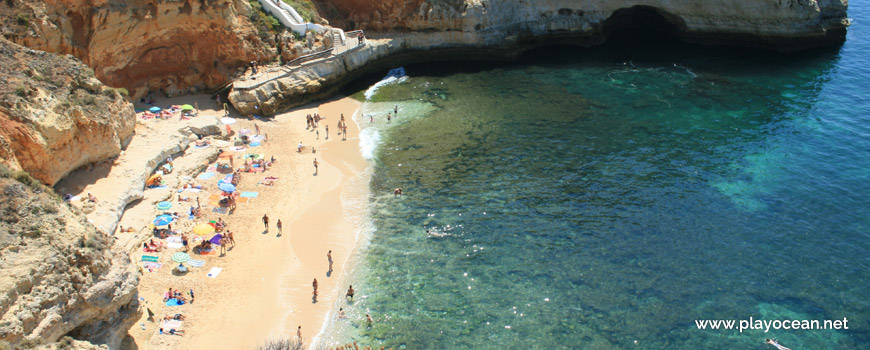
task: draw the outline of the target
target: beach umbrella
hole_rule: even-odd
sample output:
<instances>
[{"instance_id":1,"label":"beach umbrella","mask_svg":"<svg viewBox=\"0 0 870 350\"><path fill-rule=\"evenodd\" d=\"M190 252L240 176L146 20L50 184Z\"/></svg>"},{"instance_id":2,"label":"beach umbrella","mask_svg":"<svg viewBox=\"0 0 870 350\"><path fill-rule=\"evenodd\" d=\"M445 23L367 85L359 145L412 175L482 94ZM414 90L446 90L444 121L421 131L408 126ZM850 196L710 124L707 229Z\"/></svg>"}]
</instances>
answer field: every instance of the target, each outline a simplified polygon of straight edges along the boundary
<instances>
[{"instance_id":1,"label":"beach umbrella","mask_svg":"<svg viewBox=\"0 0 870 350\"><path fill-rule=\"evenodd\" d=\"M154 106L149 109L149 111L153 112L157 113L155 112L160 112L162 109L160 107Z\"/></svg>"},{"instance_id":2,"label":"beach umbrella","mask_svg":"<svg viewBox=\"0 0 870 350\"><path fill-rule=\"evenodd\" d=\"M222 183L218 186L221 191L228 192L233 192L236 190L235 186L230 183Z\"/></svg>"},{"instance_id":3,"label":"beach umbrella","mask_svg":"<svg viewBox=\"0 0 870 350\"><path fill-rule=\"evenodd\" d=\"M181 110L184 111L190 110L194 110L194 107L192 105L186 104L181 106Z\"/></svg>"},{"instance_id":4,"label":"beach umbrella","mask_svg":"<svg viewBox=\"0 0 870 350\"><path fill-rule=\"evenodd\" d=\"M159 202L156 207L157 207L158 210L166 210L171 208L172 207L172 203L168 201L161 201L163 202Z\"/></svg>"},{"instance_id":5,"label":"beach umbrella","mask_svg":"<svg viewBox=\"0 0 870 350\"><path fill-rule=\"evenodd\" d=\"M215 230L214 226L204 223L205 224L200 224L194 227L193 232L198 235L203 236L213 233Z\"/></svg>"},{"instance_id":6,"label":"beach umbrella","mask_svg":"<svg viewBox=\"0 0 870 350\"><path fill-rule=\"evenodd\" d=\"M170 223L174 220L172 216L170 215L159 215L152 223L156 226L161 226L166 225Z\"/></svg>"},{"instance_id":7,"label":"beach umbrella","mask_svg":"<svg viewBox=\"0 0 870 350\"><path fill-rule=\"evenodd\" d=\"M222 235L220 234L216 234L216 235L212 237L209 241L210 243L219 245L222 238Z\"/></svg>"},{"instance_id":8,"label":"beach umbrella","mask_svg":"<svg viewBox=\"0 0 870 350\"><path fill-rule=\"evenodd\" d=\"M223 118L222 117L221 121L223 124L228 125L236 123L236 119L227 117Z\"/></svg>"},{"instance_id":9,"label":"beach umbrella","mask_svg":"<svg viewBox=\"0 0 870 350\"><path fill-rule=\"evenodd\" d=\"M172 260L176 262L182 263L187 261L190 260L190 256L186 253L182 252L177 252L172 256Z\"/></svg>"},{"instance_id":10,"label":"beach umbrella","mask_svg":"<svg viewBox=\"0 0 870 350\"><path fill-rule=\"evenodd\" d=\"M239 134L246 135L244 134L249 134L251 131L246 128L242 128L244 129L239 130Z\"/></svg>"}]
</instances>

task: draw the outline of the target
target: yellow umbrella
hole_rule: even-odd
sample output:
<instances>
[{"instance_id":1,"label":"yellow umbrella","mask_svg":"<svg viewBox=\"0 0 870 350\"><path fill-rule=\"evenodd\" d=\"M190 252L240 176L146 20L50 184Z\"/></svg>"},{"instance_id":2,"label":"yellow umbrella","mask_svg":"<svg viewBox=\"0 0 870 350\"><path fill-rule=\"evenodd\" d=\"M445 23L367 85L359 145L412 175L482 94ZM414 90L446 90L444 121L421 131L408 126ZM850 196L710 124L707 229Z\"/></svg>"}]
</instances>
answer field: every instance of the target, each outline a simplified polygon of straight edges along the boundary
<instances>
[{"instance_id":1,"label":"yellow umbrella","mask_svg":"<svg viewBox=\"0 0 870 350\"><path fill-rule=\"evenodd\" d=\"M207 223L203 223L198 225L194 227L193 232L198 235L203 236L213 233L216 229L211 225Z\"/></svg>"}]
</instances>

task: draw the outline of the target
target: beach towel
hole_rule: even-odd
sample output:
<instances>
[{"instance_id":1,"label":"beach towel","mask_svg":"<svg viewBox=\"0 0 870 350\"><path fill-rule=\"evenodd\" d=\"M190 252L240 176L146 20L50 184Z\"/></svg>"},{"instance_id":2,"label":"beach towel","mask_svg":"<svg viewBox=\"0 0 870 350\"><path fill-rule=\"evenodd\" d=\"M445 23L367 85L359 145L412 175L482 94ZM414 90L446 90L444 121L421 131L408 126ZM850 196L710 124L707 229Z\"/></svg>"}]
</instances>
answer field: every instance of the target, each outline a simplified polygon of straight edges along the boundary
<instances>
[{"instance_id":1,"label":"beach towel","mask_svg":"<svg viewBox=\"0 0 870 350\"><path fill-rule=\"evenodd\" d=\"M174 242L181 243L182 241L181 237L177 236L171 236L166 238L166 242Z\"/></svg>"},{"instance_id":2,"label":"beach towel","mask_svg":"<svg viewBox=\"0 0 870 350\"><path fill-rule=\"evenodd\" d=\"M258 196L258 192L243 192L239 195L242 197L247 198L255 198Z\"/></svg>"},{"instance_id":3,"label":"beach towel","mask_svg":"<svg viewBox=\"0 0 870 350\"><path fill-rule=\"evenodd\" d=\"M173 298L174 299L170 299L164 304L167 306L177 306L182 305L185 303L178 300Z\"/></svg>"},{"instance_id":4,"label":"beach towel","mask_svg":"<svg viewBox=\"0 0 870 350\"><path fill-rule=\"evenodd\" d=\"M202 267L205 265L205 261L203 260L197 260L191 259L187 261L187 264L192 267Z\"/></svg>"},{"instance_id":5,"label":"beach towel","mask_svg":"<svg viewBox=\"0 0 870 350\"><path fill-rule=\"evenodd\" d=\"M228 212L228 208L220 207L217 205L214 206L216 207L212 209L212 212L216 213L225 214Z\"/></svg>"},{"instance_id":6,"label":"beach towel","mask_svg":"<svg viewBox=\"0 0 870 350\"><path fill-rule=\"evenodd\" d=\"M146 262L157 262L159 259L160 258L156 256L142 255L141 260L141 261Z\"/></svg>"},{"instance_id":7,"label":"beach towel","mask_svg":"<svg viewBox=\"0 0 870 350\"><path fill-rule=\"evenodd\" d=\"M204 180L210 179L211 178L216 175L216 173L209 171L207 171L197 176L197 179Z\"/></svg>"},{"instance_id":8,"label":"beach towel","mask_svg":"<svg viewBox=\"0 0 870 350\"><path fill-rule=\"evenodd\" d=\"M216 278L220 273L222 270L223 269L218 267L214 267L208 272L207 276L212 278Z\"/></svg>"},{"instance_id":9,"label":"beach towel","mask_svg":"<svg viewBox=\"0 0 870 350\"><path fill-rule=\"evenodd\" d=\"M159 185L161 186L156 186L150 188L152 189L167 189L167 185Z\"/></svg>"},{"instance_id":10,"label":"beach towel","mask_svg":"<svg viewBox=\"0 0 870 350\"><path fill-rule=\"evenodd\" d=\"M184 191L198 193L202 191L202 189L196 188L185 188Z\"/></svg>"},{"instance_id":11,"label":"beach towel","mask_svg":"<svg viewBox=\"0 0 870 350\"><path fill-rule=\"evenodd\" d=\"M233 146L235 147L230 147L230 150L238 152L242 152L246 150L246 148L241 146Z\"/></svg>"},{"instance_id":12,"label":"beach towel","mask_svg":"<svg viewBox=\"0 0 870 350\"><path fill-rule=\"evenodd\" d=\"M158 269L163 266L162 265L162 264L155 262L146 262L142 264L144 268L149 269L149 271Z\"/></svg>"},{"instance_id":13,"label":"beach towel","mask_svg":"<svg viewBox=\"0 0 870 350\"><path fill-rule=\"evenodd\" d=\"M236 201L237 204L243 204L248 202L251 198L247 198L239 197L241 198L237 198Z\"/></svg>"},{"instance_id":14,"label":"beach towel","mask_svg":"<svg viewBox=\"0 0 870 350\"><path fill-rule=\"evenodd\" d=\"M178 320L165 320L161 322L161 328L164 328L164 331L168 331L169 329L173 329L180 330L182 326L183 322L184 321Z\"/></svg>"},{"instance_id":15,"label":"beach towel","mask_svg":"<svg viewBox=\"0 0 870 350\"><path fill-rule=\"evenodd\" d=\"M208 255L215 254L216 250L217 249L202 250L198 250L200 249L196 250L196 253L200 255Z\"/></svg>"},{"instance_id":16,"label":"beach towel","mask_svg":"<svg viewBox=\"0 0 870 350\"><path fill-rule=\"evenodd\" d=\"M260 142L256 141L249 143L250 148L251 147L256 147L260 146Z\"/></svg>"},{"instance_id":17,"label":"beach towel","mask_svg":"<svg viewBox=\"0 0 870 350\"><path fill-rule=\"evenodd\" d=\"M221 199L221 195L217 194L212 194L206 199L214 201L219 201Z\"/></svg>"},{"instance_id":18,"label":"beach towel","mask_svg":"<svg viewBox=\"0 0 870 350\"><path fill-rule=\"evenodd\" d=\"M177 242L169 242L168 244L167 242L167 247L170 248L176 249L183 248L183 243Z\"/></svg>"}]
</instances>

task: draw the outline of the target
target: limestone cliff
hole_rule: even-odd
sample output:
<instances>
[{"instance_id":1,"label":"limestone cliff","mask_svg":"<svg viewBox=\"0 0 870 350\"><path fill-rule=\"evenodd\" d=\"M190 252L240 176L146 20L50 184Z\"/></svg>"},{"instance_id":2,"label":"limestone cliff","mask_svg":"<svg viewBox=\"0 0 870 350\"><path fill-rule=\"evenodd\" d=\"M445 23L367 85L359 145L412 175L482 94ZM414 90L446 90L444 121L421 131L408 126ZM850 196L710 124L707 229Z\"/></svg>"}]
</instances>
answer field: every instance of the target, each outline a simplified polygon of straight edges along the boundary
<instances>
[{"instance_id":1,"label":"limestone cliff","mask_svg":"<svg viewBox=\"0 0 870 350\"><path fill-rule=\"evenodd\" d=\"M371 32L427 32L462 31L469 37L494 37L488 44L498 44L501 38L514 36L541 37L570 34L588 44L595 44L606 38L608 32L626 25L635 25L658 20L657 29L666 30L689 41L708 44L732 44L744 46L756 46L785 51L797 50L842 42L845 38L847 0L720 0L688 1L660 0L594 0L584 1L562 0L316 0L323 15L335 26L358 27Z\"/></svg>"},{"instance_id":2,"label":"limestone cliff","mask_svg":"<svg viewBox=\"0 0 870 350\"><path fill-rule=\"evenodd\" d=\"M116 348L130 326L138 317L136 294L138 283L138 273L126 252L112 246L112 238L97 231L80 212L74 211L47 188L22 173L14 174L0 165L0 233L0 334L0 349L25 348L56 342L66 335ZM66 339L59 348L65 348L76 342ZM10 177L15 175L20 182Z\"/></svg>"},{"instance_id":3,"label":"limestone cliff","mask_svg":"<svg viewBox=\"0 0 870 350\"><path fill-rule=\"evenodd\" d=\"M652 30L664 32L692 43L757 47L782 51L794 51L843 43L849 20L846 16L847 0L712 0L691 2L668 0L592 0L583 2L562 0L320 0L318 4L322 15L338 26L365 28L367 36L377 38L361 49L306 64L299 68L284 68L271 74L271 80L253 84L243 81L235 84L228 98L241 113L271 113L334 93L338 87L367 72L404 64L448 60L510 60L525 50L548 44L590 46L599 44L619 30Z\"/></svg>"},{"instance_id":4,"label":"limestone cliff","mask_svg":"<svg viewBox=\"0 0 870 350\"><path fill-rule=\"evenodd\" d=\"M28 49L0 38L0 160L12 169L23 169L42 182L51 185L76 168L117 156L132 136L135 123L135 115L132 105L124 99L118 90L107 88L94 77L93 71L74 58Z\"/></svg>"},{"instance_id":5,"label":"limestone cliff","mask_svg":"<svg viewBox=\"0 0 870 350\"><path fill-rule=\"evenodd\" d=\"M126 87L135 98L149 90L176 94L189 92L193 89L213 88L226 82L237 69L252 60L269 61L276 55L265 46L249 18L251 9L247 0L99 0L89 1L67 0L16 0L0 2L0 29L6 38L30 48L76 56L93 69L98 79L113 87Z\"/></svg>"}]
</instances>

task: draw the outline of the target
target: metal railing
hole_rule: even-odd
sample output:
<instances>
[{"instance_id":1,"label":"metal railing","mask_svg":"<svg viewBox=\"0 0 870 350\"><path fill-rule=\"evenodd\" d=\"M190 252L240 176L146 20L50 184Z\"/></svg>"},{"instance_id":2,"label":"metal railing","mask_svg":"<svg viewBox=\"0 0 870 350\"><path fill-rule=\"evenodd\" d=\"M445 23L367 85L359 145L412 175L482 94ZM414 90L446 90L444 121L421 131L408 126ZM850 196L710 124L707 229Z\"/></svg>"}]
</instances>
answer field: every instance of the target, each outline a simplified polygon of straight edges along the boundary
<instances>
[{"instance_id":1,"label":"metal railing","mask_svg":"<svg viewBox=\"0 0 870 350\"><path fill-rule=\"evenodd\" d=\"M307 62L329 57L337 57L347 52L366 46L364 41L361 45L355 45L337 54L333 54L335 49L334 47L310 54L302 56L288 62L283 65L276 68L270 69L262 73L246 79L244 78L233 82L233 88L245 90L255 88L271 80L282 78L291 74L296 69L301 67ZM346 38L352 33L356 33L356 38L362 31L360 30L345 33ZM346 41L344 46L349 46Z\"/></svg>"}]
</instances>

